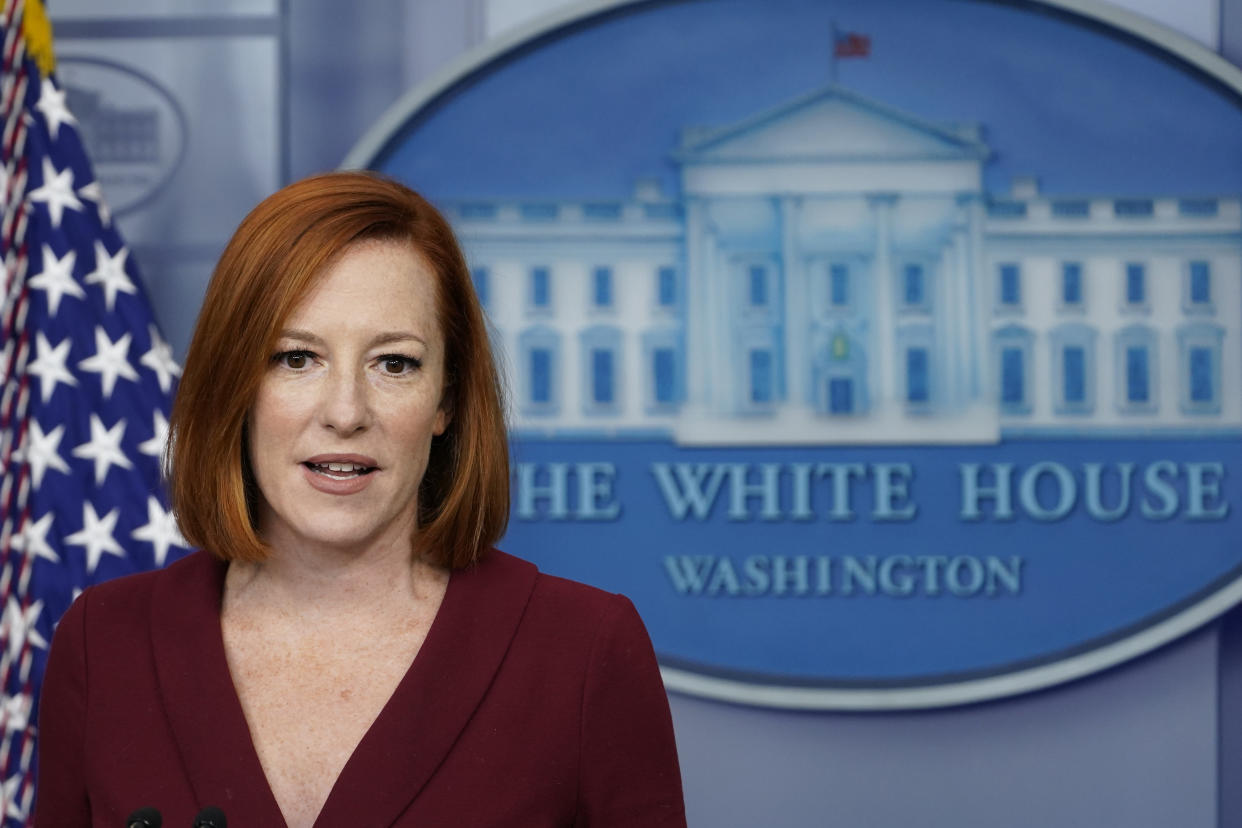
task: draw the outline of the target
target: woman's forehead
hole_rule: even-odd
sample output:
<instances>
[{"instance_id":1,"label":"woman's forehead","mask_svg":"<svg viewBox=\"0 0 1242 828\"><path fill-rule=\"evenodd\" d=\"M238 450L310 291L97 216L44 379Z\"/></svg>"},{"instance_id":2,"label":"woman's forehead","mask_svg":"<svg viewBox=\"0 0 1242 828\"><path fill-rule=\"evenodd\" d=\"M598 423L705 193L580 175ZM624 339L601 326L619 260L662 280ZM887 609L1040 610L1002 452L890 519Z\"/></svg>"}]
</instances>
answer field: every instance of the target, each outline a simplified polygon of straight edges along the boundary
<instances>
[{"instance_id":1,"label":"woman's forehead","mask_svg":"<svg viewBox=\"0 0 1242 828\"><path fill-rule=\"evenodd\" d=\"M434 330L438 333L437 276L425 257L410 242L394 240L364 240L350 245L334 258L312 282L307 295L292 309L282 328L299 328L311 323L333 327L352 321L370 326L418 329L425 336Z\"/></svg>"}]
</instances>

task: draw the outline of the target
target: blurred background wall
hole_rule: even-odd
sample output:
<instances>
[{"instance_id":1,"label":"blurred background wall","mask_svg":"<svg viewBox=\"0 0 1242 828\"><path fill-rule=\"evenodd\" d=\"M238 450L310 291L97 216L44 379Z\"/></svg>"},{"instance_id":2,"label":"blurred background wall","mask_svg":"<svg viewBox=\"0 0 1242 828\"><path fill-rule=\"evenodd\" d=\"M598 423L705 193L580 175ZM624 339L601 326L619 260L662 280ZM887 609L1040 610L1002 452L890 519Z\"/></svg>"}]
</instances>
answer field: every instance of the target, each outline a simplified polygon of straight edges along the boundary
<instances>
[{"instance_id":1,"label":"blurred background wall","mask_svg":"<svg viewBox=\"0 0 1242 828\"><path fill-rule=\"evenodd\" d=\"M249 208L284 182L337 166L358 140L404 92L431 79L470 49L565 5L564 0L212 0L58 0L50 5L63 81L74 90L69 105L99 126L86 139L121 227L143 271L158 317L179 358L183 355L210 270L231 231ZM692 826L1100 826L1206 828L1242 825L1242 610L1147 656L1086 680L1009 700L932 712L889 714L790 713L738 707L674 695L672 701ZM1118 0L1113 4L1157 21L1236 62L1242 61L1242 0ZM134 112L164 112L144 151L126 156L124 129L144 129Z\"/></svg>"}]
</instances>

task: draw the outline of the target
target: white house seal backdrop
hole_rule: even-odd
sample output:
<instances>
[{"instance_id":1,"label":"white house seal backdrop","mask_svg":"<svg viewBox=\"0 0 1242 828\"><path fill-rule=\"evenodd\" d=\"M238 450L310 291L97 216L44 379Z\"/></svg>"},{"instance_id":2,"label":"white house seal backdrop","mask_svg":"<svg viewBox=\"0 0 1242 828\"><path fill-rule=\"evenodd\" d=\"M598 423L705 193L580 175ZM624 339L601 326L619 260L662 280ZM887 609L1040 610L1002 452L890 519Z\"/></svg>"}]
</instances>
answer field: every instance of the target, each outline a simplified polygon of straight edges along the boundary
<instances>
[{"instance_id":1,"label":"white house seal backdrop","mask_svg":"<svg viewBox=\"0 0 1242 828\"><path fill-rule=\"evenodd\" d=\"M631 595L647 622L671 688L734 701L806 708L919 708L1004 696L1082 676L1147 651L1212 619L1242 598L1236 474L1242 459L1242 116L1239 73L1196 45L1089 5L724 0L593 4L523 31L456 64L389 113L347 162L391 172L438 202L461 235L511 383L515 470L514 520L503 546L549 570Z\"/></svg>"}]
</instances>

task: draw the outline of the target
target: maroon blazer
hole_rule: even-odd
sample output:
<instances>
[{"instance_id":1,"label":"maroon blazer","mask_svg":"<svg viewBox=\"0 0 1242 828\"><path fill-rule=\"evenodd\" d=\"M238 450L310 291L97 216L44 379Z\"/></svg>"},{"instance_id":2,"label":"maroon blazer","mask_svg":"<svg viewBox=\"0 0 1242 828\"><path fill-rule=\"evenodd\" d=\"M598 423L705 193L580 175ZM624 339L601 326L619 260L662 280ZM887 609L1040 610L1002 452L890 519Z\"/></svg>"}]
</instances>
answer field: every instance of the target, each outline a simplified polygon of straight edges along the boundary
<instances>
[{"instance_id":1,"label":"maroon blazer","mask_svg":"<svg viewBox=\"0 0 1242 828\"><path fill-rule=\"evenodd\" d=\"M681 783L668 704L648 637L631 603L623 597L538 572L533 565L494 550L475 567L453 573L437 616L415 661L340 773L316 826L643 826L685 826ZM219 619L225 564L200 551L164 569L92 586L70 607L55 633L40 703L40 757L35 821L40 828L117 827L138 807L158 807L167 826L187 826L204 805L221 807L233 828L285 825L263 774L226 663ZM365 665L359 665L358 682L367 681Z\"/></svg>"}]
</instances>

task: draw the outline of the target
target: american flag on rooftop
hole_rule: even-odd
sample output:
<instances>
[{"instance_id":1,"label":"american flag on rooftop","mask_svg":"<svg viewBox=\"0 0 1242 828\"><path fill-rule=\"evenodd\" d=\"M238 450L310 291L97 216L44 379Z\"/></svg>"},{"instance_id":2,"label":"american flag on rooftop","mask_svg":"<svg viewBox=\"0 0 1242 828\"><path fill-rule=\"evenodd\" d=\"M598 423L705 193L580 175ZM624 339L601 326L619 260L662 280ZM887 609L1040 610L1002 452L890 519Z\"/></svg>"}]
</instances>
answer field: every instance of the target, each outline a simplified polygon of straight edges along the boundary
<instances>
[{"instance_id":1,"label":"american flag on rooftop","mask_svg":"<svg viewBox=\"0 0 1242 828\"><path fill-rule=\"evenodd\" d=\"M4 199L0 243L0 474L0 827L31 825L36 766L38 694L55 623L83 588L115 576L165 565L186 552L161 490L159 466L167 434L167 415L179 370L154 321L133 256L117 231L54 72L50 25L39 0L4 0L0 18L0 124L0 198Z\"/></svg>"},{"instance_id":2,"label":"american flag on rooftop","mask_svg":"<svg viewBox=\"0 0 1242 828\"><path fill-rule=\"evenodd\" d=\"M835 58L869 57L871 48L870 35L854 32L838 32L834 30L833 45Z\"/></svg>"}]
</instances>

